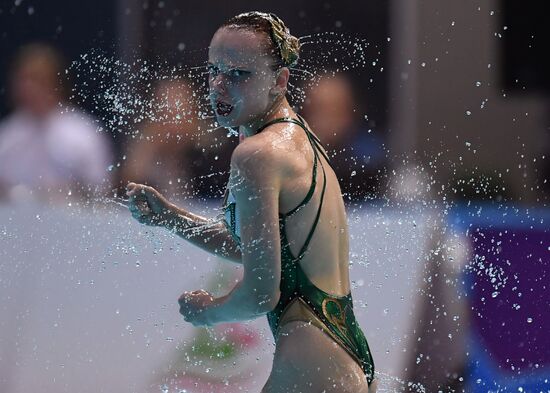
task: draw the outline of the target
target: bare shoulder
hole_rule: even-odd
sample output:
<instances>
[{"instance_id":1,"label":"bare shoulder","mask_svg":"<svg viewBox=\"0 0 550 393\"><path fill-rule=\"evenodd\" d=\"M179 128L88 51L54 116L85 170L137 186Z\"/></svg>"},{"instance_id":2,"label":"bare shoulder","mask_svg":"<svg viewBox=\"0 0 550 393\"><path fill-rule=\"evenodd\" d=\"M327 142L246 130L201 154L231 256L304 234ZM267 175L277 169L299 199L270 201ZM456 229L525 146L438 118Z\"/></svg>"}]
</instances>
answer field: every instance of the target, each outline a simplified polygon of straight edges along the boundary
<instances>
[{"instance_id":1,"label":"bare shoulder","mask_svg":"<svg viewBox=\"0 0 550 393\"><path fill-rule=\"evenodd\" d=\"M293 159L296 156L293 153L296 149L294 138L292 138L292 132L296 132L290 129L289 124L282 123L273 125L261 133L248 138L237 146L233 152L231 159L231 166L240 171L242 176L248 174L253 175L255 174L264 176L269 175L280 175L287 174L291 167Z\"/></svg>"}]
</instances>

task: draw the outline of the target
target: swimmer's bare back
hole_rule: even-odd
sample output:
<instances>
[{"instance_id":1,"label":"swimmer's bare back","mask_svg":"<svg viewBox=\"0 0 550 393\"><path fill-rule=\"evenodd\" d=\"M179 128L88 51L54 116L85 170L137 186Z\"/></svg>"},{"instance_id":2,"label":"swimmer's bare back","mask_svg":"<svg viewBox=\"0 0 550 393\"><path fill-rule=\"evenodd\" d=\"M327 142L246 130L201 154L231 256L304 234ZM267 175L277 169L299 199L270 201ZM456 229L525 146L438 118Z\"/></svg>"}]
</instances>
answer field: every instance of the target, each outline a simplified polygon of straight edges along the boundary
<instances>
[{"instance_id":1,"label":"swimmer's bare back","mask_svg":"<svg viewBox=\"0 0 550 393\"><path fill-rule=\"evenodd\" d=\"M324 158L320 157L326 173L327 183L320 219L307 250L300 264L309 279L320 289L328 293L340 296L348 294L350 290L349 277L349 235L344 203L336 176ZM270 146L277 146L280 155L285 155L279 162L284 162L285 167L280 169L284 174L279 197L279 213L287 213L299 204L305 197L312 181L312 169L314 154L306 135L300 127L291 123L274 124L253 138L263 138L254 143ZM322 191L320 185L315 191L308 204L286 219L286 232L293 255L297 255L305 242L318 210ZM318 170L316 179L318 186L323 182L321 171Z\"/></svg>"},{"instance_id":2,"label":"swimmer's bare back","mask_svg":"<svg viewBox=\"0 0 550 393\"><path fill-rule=\"evenodd\" d=\"M372 382L369 389L364 371L354 358L325 332L305 321L292 321L281 326L278 334L272 371L262 393L281 392L340 392L371 393L376 391L376 379ZM350 292L349 277L349 239L345 208L336 176L324 158L320 157L326 173L327 184L321 216L307 252L299 263L307 277L321 290L336 296L344 296ZM277 146L284 157L285 168L280 168L285 174L280 193L280 212L288 212L302 201L307 192L312 180L312 164L315 156L306 135L300 127L288 123L275 125L250 138L259 138L253 142L265 146ZM295 256L304 242L319 207L321 186L317 188L309 204L287 220L286 232ZM321 184L320 173L317 173L317 183Z\"/></svg>"}]
</instances>

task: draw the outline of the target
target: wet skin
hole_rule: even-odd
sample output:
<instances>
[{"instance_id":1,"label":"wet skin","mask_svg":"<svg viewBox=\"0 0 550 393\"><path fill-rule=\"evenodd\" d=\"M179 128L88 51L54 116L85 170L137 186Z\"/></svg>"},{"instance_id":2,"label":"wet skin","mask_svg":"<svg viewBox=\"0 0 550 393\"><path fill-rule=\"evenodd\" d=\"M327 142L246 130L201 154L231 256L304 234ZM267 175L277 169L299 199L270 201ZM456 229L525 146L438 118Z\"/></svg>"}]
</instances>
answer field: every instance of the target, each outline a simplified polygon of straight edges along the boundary
<instances>
[{"instance_id":1,"label":"wet skin","mask_svg":"<svg viewBox=\"0 0 550 393\"><path fill-rule=\"evenodd\" d=\"M254 133L261 125L272 119L280 117L297 117L284 96L288 79L288 69L273 70L273 61L261 44L262 35L242 30L222 28L214 36L209 50L210 90L212 105L220 125L239 128L242 139L232 155L229 185L240 209L241 231L241 260L244 269L243 280L226 296L215 298L205 291L186 292L179 298L180 310L186 321L198 326L256 318L272 310L279 300L281 256L278 213L290 211L302 201L310 186L314 156L311 146L303 130L294 124L282 123L271 126L258 134ZM315 326L302 322L291 322L281 328L276 347L272 372L262 392L369 392L363 371L347 352ZM300 262L305 274L321 290L337 296L343 296L349 293L348 229L343 201L336 176L324 158L320 158L327 174L327 185L321 218L306 254ZM296 255L301 247L314 220L320 200L321 187L317 187L310 202L287 220L287 236L291 240L291 249ZM139 185L133 184L129 196L140 197ZM137 202L133 210L141 214L140 206ZM321 174L318 170L317 183L322 184Z\"/></svg>"}]
</instances>

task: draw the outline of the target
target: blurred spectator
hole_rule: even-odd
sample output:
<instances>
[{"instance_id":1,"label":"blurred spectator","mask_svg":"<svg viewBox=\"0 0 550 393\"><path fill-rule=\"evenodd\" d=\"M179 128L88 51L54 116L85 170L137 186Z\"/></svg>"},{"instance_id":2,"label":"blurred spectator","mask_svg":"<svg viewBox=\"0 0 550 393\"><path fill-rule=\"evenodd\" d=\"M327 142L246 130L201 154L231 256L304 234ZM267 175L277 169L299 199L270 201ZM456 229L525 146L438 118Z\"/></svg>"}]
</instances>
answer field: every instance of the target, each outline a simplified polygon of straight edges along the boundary
<instances>
[{"instance_id":1,"label":"blurred spectator","mask_svg":"<svg viewBox=\"0 0 550 393\"><path fill-rule=\"evenodd\" d=\"M154 89L149 106L153 108L148 120L138 127L138 132L124 149L125 155L121 176L123 185L130 181L148 184L171 196L180 197L220 197L225 186L231 151L231 143L227 143L227 138L218 131L209 132L205 123L200 119L196 93L188 82L182 79L160 80Z\"/></svg>"},{"instance_id":2,"label":"blurred spectator","mask_svg":"<svg viewBox=\"0 0 550 393\"><path fill-rule=\"evenodd\" d=\"M65 105L65 96L60 80L63 64L60 54L50 46L39 44L31 44L21 49L14 60L9 78L10 95L14 109L12 113L0 122L0 199L16 200L31 197L60 199L66 198L68 193L74 196L88 196L95 195L107 185L108 175L107 169L111 156L111 148L105 136L97 132L98 125L94 120L75 108Z\"/></svg>"},{"instance_id":3,"label":"blurred spectator","mask_svg":"<svg viewBox=\"0 0 550 393\"><path fill-rule=\"evenodd\" d=\"M340 73L333 76L323 76L319 83L306 91L306 100L304 104L304 116L314 132L319 138L328 151L332 165L340 181L342 191L347 199L359 199L367 197L372 197L378 192L380 185L380 172L383 168L385 163L385 155L382 138L374 129L374 123L364 119L363 110L357 111L358 104L354 94L352 84L346 75Z\"/></svg>"},{"instance_id":4,"label":"blurred spectator","mask_svg":"<svg viewBox=\"0 0 550 393\"><path fill-rule=\"evenodd\" d=\"M439 196L433 184L433 173L415 159L407 159L407 163L393 169L384 193L402 218L420 213L422 217L422 236L414 240L422 243L423 251L415 269L410 271L410 277L419 277L414 296L408 299L411 303L410 314L412 331L408 339L408 347L403 355L405 380L411 383L405 392L464 392L464 376L466 372L467 359L468 305L459 284L463 280L462 274L471 254L466 236L459 231L455 231L450 227L444 204L434 203ZM416 232L417 224L413 221Z\"/></svg>"}]
</instances>

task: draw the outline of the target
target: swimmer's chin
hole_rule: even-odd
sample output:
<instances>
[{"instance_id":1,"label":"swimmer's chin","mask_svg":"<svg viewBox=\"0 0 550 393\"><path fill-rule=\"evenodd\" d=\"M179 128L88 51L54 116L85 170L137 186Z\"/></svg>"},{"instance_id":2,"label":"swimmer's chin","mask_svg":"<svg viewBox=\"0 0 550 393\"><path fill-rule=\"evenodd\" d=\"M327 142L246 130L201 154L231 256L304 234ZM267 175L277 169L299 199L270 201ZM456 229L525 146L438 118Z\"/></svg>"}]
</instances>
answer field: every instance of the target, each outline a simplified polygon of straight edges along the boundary
<instances>
[{"instance_id":1,"label":"swimmer's chin","mask_svg":"<svg viewBox=\"0 0 550 393\"><path fill-rule=\"evenodd\" d=\"M229 128L236 128L240 126L241 124L237 121L236 120L236 116L234 116L232 112L228 115L220 115L216 114L216 120L218 124L220 127Z\"/></svg>"},{"instance_id":2,"label":"swimmer's chin","mask_svg":"<svg viewBox=\"0 0 550 393\"><path fill-rule=\"evenodd\" d=\"M216 120L218 126L225 128L235 128L239 126L235 124L234 123L234 122L228 120L227 118L219 116L221 117L218 117L217 115Z\"/></svg>"}]
</instances>

